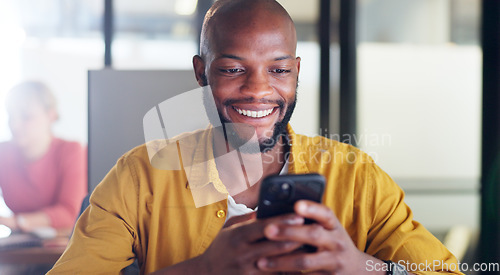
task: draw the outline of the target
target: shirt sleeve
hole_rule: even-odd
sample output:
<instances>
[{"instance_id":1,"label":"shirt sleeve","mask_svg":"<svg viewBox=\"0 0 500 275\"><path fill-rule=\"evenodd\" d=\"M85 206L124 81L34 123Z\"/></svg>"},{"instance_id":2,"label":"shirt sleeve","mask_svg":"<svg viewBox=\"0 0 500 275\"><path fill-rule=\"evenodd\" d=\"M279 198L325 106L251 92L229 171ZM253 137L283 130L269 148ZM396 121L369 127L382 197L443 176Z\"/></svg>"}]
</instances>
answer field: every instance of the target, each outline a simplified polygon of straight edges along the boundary
<instances>
[{"instance_id":1,"label":"shirt sleeve","mask_svg":"<svg viewBox=\"0 0 500 275\"><path fill-rule=\"evenodd\" d=\"M55 201L52 205L43 208L40 210L47 214L50 219L52 228L72 228L79 212L81 203L87 192L87 184L86 151L83 147L76 143L68 143L64 149L59 152L60 166L60 182Z\"/></svg>"},{"instance_id":2,"label":"shirt sleeve","mask_svg":"<svg viewBox=\"0 0 500 275\"><path fill-rule=\"evenodd\" d=\"M371 213L371 226L368 235L368 245L365 252L379 259L392 261L403 265L410 272L417 274L435 274L439 273L452 274L463 274L458 269L457 259L450 253L444 245L419 223L413 220L413 215L411 210L404 202L404 193L398 185L383 171L376 164L372 164L368 171L368 181L372 188L371 201L367 206L372 209L366 209L366 213Z\"/></svg>"},{"instance_id":3,"label":"shirt sleeve","mask_svg":"<svg viewBox=\"0 0 500 275\"><path fill-rule=\"evenodd\" d=\"M118 274L135 260L134 250L141 249L133 244L138 244L137 229L138 182L135 170L125 162L123 157L95 189L90 198L90 204L78 220L68 246L63 254L48 274L74 274L83 270L89 274Z\"/></svg>"}]
</instances>

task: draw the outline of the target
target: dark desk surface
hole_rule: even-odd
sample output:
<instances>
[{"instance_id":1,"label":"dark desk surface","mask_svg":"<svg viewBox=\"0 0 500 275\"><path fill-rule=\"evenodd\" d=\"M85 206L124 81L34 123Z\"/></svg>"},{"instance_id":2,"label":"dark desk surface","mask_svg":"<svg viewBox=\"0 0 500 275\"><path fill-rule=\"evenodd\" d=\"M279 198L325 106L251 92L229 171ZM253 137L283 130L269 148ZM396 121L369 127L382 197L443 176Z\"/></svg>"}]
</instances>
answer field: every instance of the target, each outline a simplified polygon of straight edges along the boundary
<instances>
[{"instance_id":1,"label":"dark desk surface","mask_svg":"<svg viewBox=\"0 0 500 275\"><path fill-rule=\"evenodd\" d=\"M57 261L64 251L68 242L68 236L65 232L61 232L65 234L51 239L46 239L42 240L32 235L23 233L13 234L6 238L1 239L0 260L0 264L5 265L32 265L43 264L52 265Z\"/></svg>"},{"instance_id":2,"label":"dark desk surface","mask_svg":"<svg viewBox=\"0 0 500 275\"><path fill-rule=\"evenodd\" d=\"M4 251L0 251L0 264L54 264L65 250L65 246L56 246L54 247L31 247L10 249Z\"/></svg>"}]
</instances>

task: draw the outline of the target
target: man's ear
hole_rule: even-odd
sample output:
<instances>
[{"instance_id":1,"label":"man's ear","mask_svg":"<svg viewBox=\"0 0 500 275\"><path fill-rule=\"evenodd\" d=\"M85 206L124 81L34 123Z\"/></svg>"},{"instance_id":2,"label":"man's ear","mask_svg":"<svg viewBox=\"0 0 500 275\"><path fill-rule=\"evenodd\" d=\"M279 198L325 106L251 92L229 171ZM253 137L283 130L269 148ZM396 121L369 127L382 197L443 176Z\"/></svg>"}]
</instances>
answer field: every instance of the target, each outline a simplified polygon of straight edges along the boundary
<instances>
[{"instance_id":1,"label":"man's ear","mask_svg":"<svg viewBox=\"0 0 500 275\"><path fill-rule=\"evenodd\" d=\"M298 75L300 71L300 66L301 58L300 57L296 57L297 67L297 71Z\"/></svg>"},{"instance_id":2,"label":"man's ear","mask_svg":"<svg viewBox=\"0 0 500 275\"><path fill-rule=\"evenodd\" d=\"M196 79L200 87L201 86L202 87L206 85L205 63L205 62L199 55L195 55L193 58L193 67Z\"/></svg>"}]
</instances>

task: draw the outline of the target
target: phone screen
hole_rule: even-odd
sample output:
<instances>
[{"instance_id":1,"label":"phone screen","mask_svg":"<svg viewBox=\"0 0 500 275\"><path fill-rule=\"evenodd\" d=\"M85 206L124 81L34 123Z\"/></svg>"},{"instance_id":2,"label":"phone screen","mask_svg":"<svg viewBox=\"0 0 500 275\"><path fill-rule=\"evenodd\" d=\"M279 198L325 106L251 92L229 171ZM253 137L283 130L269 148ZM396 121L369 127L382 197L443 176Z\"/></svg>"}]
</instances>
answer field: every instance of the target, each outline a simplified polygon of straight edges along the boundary
<instances>
[{"instance_id":1,"label":"phone screen","mask_svg":"<svg viewBox=\"0 0 500 275\"><path fill-rule=\"evenodd\" d=\"M259 203L257 213L257 218L261 219L294 212L294 204L299 200L309 200L317 202L321 202L325 184L325 180L324 177L318 174L298 174L294 175L271 176L264 179L261 186L259 197ZM310 253L317 251L316 247L309 245L304 245L298 250ZM305 219L304 224L310 224L315 221L309 219Z\"/></svg>"}]
</instances>

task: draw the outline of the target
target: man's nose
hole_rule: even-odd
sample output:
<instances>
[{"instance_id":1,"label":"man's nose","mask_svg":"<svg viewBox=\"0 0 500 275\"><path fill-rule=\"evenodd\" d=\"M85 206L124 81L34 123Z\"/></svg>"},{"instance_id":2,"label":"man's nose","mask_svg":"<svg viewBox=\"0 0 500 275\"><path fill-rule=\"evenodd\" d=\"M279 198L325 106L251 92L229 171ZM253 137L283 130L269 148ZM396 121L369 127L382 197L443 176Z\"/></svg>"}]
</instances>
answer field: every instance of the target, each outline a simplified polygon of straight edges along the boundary
<instances>
[{"instance_id":1,"label":"man's nose","mask_svg":"<svg viewBox=\"0 0 500 275\"><path fill-rule=\"evenodd\" d=\"M270 83L270 76L265 72L258 71L255 71L247 73L247 77L244 84L241 88L241 93L245 95L256 99L260 99L270 95L273 93L273 89Z\"/></svg>"}]
</instances>

